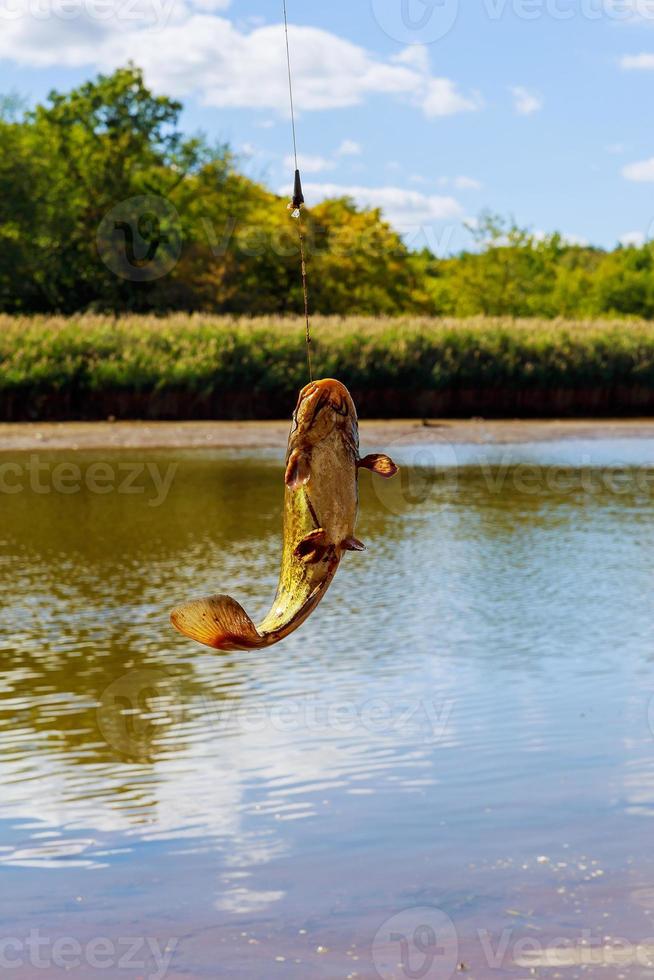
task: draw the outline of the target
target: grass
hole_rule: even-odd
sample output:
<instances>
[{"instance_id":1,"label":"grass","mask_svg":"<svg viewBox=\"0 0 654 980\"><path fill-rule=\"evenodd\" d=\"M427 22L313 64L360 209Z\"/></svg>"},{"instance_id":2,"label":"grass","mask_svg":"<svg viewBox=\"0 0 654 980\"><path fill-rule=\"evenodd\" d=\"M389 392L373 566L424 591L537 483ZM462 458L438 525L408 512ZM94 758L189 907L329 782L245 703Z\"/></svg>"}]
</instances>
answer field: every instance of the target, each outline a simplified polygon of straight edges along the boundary
<instances>
[{"instance_id":1,"label":"grass","mask_svg":"<svg viewBox=\"0 0 654 980\"><path fill-rule=\"evenodd\" d=\"M242 319L199 315L128 316L117 319L101 316L45 317L0 317L0 396L21 396L21 400L73 395L78 401L105 392L151 395L173 390L200 399L242 390L288 401L307 380L303 322L275 317ZM357 392L388 390L435 392L455 388L564 388L654 385L654 322L637 321L587 321L484 319L453 320L406 317L395 319L353 317L344 319L315 317L313 323L315 376L336 376Z\"/></svg>"}]
</instances>

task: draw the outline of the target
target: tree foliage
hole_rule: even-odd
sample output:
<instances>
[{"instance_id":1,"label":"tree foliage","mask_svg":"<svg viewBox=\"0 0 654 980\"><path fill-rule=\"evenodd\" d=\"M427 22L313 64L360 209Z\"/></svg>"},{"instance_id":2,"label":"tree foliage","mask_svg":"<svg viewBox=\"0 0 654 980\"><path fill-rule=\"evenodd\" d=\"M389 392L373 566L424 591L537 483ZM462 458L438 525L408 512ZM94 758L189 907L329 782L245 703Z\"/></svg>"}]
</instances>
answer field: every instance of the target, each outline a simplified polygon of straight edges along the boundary
<instances>
[{"instance_id":1,"label":"tree foliage","mask_svg":"<svg viewBox=\"0 0 654 980\"><path fill-rule=\"evenodd\" d=\"M88 82L67 93L52 92L44 104L26 111L17 95L0 96L0 311L12 313L135 312L201 311L255 315L299 313L302 309L297 226L286 210L286 201L239 172L238 161L226 145L210 145L204 137L186 137L180 128L181 104L150 92L139 69L131 65ZM312 309L327 314L574 317L615 316L654 317L654 246L622 247L609 251L569 243L557 234L539 236L488 213L472 229L474 247L454 257L438 258L427 250L412 252L377 210L359 208L351 199L332 199L304 212L303 223L310 269ZM123 267L117 273L110 256L123 249ZM155 274L149 274L148 263L156 252Z\"/></svg>"}]
</instances>

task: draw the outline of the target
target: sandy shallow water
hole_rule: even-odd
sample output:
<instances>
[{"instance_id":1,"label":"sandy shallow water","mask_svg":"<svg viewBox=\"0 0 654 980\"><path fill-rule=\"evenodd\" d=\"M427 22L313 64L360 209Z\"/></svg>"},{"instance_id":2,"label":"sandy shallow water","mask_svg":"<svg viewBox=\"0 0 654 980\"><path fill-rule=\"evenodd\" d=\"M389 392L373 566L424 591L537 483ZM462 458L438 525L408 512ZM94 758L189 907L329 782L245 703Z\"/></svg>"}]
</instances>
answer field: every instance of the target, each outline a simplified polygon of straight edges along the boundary
<instances>
[{"instance_id":1,"label":"sandy shallow water","mask_svg":"<svg viewBox=\"0 0 654 980\"><path fill-rule=\"evenodd\" d=\"M289 428L288 420L279 421L153 422L144 421L120 422L0 423L0 450L71 449L146 448L280 448L286 445ZM458 444L506 444L583 439L654 438L654 419L512 420L360 420L361 444L387 444L394 441L413 444L446 441Z\"/></svg>"}]
</instances>

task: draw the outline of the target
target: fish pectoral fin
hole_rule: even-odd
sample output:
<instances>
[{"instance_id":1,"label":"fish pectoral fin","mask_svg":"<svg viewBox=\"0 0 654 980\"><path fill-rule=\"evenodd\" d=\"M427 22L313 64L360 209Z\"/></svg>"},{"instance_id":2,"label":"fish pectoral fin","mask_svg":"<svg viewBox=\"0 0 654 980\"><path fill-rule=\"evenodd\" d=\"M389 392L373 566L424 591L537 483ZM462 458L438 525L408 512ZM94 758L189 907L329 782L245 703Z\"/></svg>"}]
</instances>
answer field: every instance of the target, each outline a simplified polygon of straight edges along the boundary
<instances>
[{"instance_id":1,"label":"fish pectoral fin","mask_svg":"<svg viewBox=\"0 0 654 980\"><path fill-rule=\"evenodd\" d=\"M249 649L264 646L265 641L246 612L238 602L226 595L216 595L211 597L190 601L174 609L170 615L171 623L177 631L186 636L214 649L227 650Z\"/></svg>"},{"instance_id":2,"label":"fish pectoral fin","mask_svg":"<svg viewBox=\"0 0 654 980\"><path fill-rule=\"evenodd\" d=\"M358 466L369 470L385 478L389 478L395 475L399 471L399 467L394 463L390 457L385 454L371 454L358 461Z\"/></svg>"},{"instance_id":3,"label":"fish pectoral fin","mask_svg":"<svg viewBox=\"0 0 654 980\"><path fill-rule=\"evenodd\" d=\"M293 552L296 558L308 564L312 564L321 560L324 556L329 547L327 535L323 528L318 528L305 536L295 547Z\"/></svg>"},{"instance_id":4,"label":"fish pectoral fin","mask_svg":"<svg viewBox=\"0 0 654 980\"><path fill-rule=\"evenodd\" d=\"M341 543L342 550L360 552L367 550L365 544L358 539L352 536L351 536L344 539Z\"/></svg>"},{"instance_id":5,"label":"fish pectoral fin","mask_svg":"<svg viewBox=\"0 0 654 980\"><path fill-rule=\"evenodd\" d=\"M310 458L308 453L294 448L289 458L285 474L285 483L291 490L296 490L307 484L310 478Z\"/></svg>"}]
</instances>

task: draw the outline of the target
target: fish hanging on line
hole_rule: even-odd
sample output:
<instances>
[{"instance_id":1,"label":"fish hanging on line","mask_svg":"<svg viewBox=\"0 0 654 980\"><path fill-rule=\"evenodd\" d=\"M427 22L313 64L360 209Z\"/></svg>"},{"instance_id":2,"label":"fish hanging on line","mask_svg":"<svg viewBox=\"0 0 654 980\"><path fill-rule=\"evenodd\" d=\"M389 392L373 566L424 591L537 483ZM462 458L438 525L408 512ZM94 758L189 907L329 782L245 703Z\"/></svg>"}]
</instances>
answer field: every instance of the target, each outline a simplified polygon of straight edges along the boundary
<instances>
[{"instance_id":1,"label":"fish hanging on line","mask_svg":"<svg viewBox=\"0 0 654 980\"><path fill-rule=\"evenodd\" d=\"M283 551L279 582L272 609L257 627L240 604L228 595L218 595L185 603L171 612L171 623L180 633L214 649L225 650L248 650L271 646L295 631L315 609L330 585L345 551L363 551L366 547L354 536L358 505L358 468L366 468L385 478L394 476L399 469L387 455L376 454L360 459L357 413L347 387L333 378L311 382L301 390L294 414L286 458Z\"/></svg>"}]
</instances>

